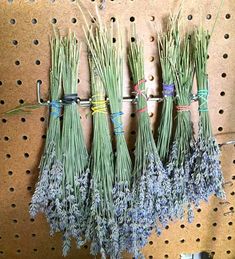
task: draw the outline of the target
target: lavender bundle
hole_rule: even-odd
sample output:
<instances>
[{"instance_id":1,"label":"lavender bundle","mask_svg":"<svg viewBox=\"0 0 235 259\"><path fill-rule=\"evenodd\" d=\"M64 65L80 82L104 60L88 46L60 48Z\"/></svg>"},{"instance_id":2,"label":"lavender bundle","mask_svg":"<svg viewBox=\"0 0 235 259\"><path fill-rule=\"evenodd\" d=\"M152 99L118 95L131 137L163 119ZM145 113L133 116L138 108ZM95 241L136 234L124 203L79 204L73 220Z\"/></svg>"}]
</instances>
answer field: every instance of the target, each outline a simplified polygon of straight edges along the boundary
<instances>
[{"instance_id":1,"label":"lavender bundle","mask_svg":"<svg viewBox=\"0 0 235 259\"><path fill-rule=\"evenodd\" d=\"M60 121L61 107L60 99L62 90L62 81L61 81L63 69L63 48L61 38L56 34L55 37L51 39L50 43L51 47L51 60L50 83L50 95L51 99L50 106L50 115L49 126L48 126L46 142L43 155L41 159L40 166L39 180L38 180L34 194L32 198L30 209L30 216L35 217L38 212L44 212L51 227L51 233L55 233L55 229L58 229L57 219L55 205L56 200L55 198L56 194L60 192L58 182L61 182L62 178L61 149L60 136L61 138L61 125Z\"/></svg>"},{"instance_id":2,"label":"lavender bundle","mask_svg":"<svg viewBox=\"0 0 235 259\"><path fill-rule=\"evenodd\" d=\"M57 208L60 221L60 228L63 233L63 254L66 255L70 249L71 237L76 238L78 249L84 244L84 236L86 228L88 213L86 209L86 203L89 186L88 154L85 144L81 123L79 110L77 104L77 92L78 70L80 54L80 45L74 34L69 34L69 36L63 39L64 51L64 56L65 60L63 74L63 82L64 96L63 100L64 106L63 122L61 146L63 168L62 193L61 200L58 200Z\"/></svg>"},{"instance_id":3,"label":"lavender bundle","mask_svg":"<svg viewBox=\"0 0 235 259\"><path fill-rule=\"evenodd\" d=\"M123 65L122 46L120 42L120 33L118 32L117 42L113 44L113 32L112 28L109 30L102 24L99 17L99 21L97 24L95 29L87 27L89 31L86 34L87 42L98 74L103 84L108 97L111 111L111 117L114 129L114 133L116 141L115 164L115 173L114 180L113 197L115 212L115 218L119 228L119 250L120 252L125 245L124 230L128 226L127 221L127 209L129 205L130 198L130 187L132 164L125 138L124 133L123 125L121 117L123 114L122 109L123 89ZM115 255L115 250L111 256L118 258L119 254Z\"/></svg>"},{"instance_id":4,"label":"lavender bundle","mask_svg":"<svg viewBox=\"0 0 235 259\"><path fill-rule=\"evenodd\" d=\"M166 32L160 34L158 40L158 46L162 73L163 83L163 92L164 100L162 108L162 114L159 128L158 130L157 147L161 161L165 164L169 156L170 145L172 138L173 115L174 97L175 92L174 77L174 69L177 59L177 55L180 43L179 38L178 17L170 17Z\"/></svg>"},{"instance_id":5,"label":"lavender bundle","mask_svg":"<svg viewBox=\"0 0 235 259\"><path fill-rule=\"evenodd\" d=\"M196 142L194 156L193 155L194 163L192 176L192 180L195 184L194 191L192 194L192 202L198 207L201 200L208 201L209 197L214 194L221 199L225 198L225 194L223 188L223 183L224 181L219 161L220 153L219 147L212 133L210 119L208 109L208 98L209 90L207 68L207 60L210 37L209 33L201 27L195 31L194 53L198 94L199 108L199 128L198 137Z\"/></svg>"},{"instance_id":6,"label":"lavender bundle","mask_svg":"<svg viewBox=\"0 0 235 259\"><path fill-rule=\"evenodd\" d=\"M113 154L107 114L107 110L105 96L105 92L101 81L96 72L96 69L91 58L89 61L91 78L92 96L93 126L94 126L92 147L90 159L91 180L90 191L90 199L88 205L90 208L90 212L87 224L86 235L87 240L91 240L91 253L95 256L99 253L101 253L103 259L108 255L116 255L118 252L118 228L115 220L113 199L112 194L114 179L114 173Z\"/></svg>"},{"instance_id":7,"label":"lavender bundle","mask_svg":"<svg viewBox=\"0 0 235 259\"><path fill-rule=\"evenodd\" d=\"M172 202L171 211L172 219L177 218L183 218L185 209L186 206L188 209L188 219L191 223L193 219L193 214L189 199L189 195L193 190L193 186L190 185L190 180L192 168L192 163L191 159L194 146L193 128L192 126L190 109L191 99L191 94L193 82L193 76L194 72L192 60L192 55L190 39L189 35L186 35L184 39L181 47L177 56L177 60L175 64L176 100L177 104L177 115L176 119L177 123L176 130L167 168L169 174L172 182Z\"/></svg>"},{"instance_id":8,"label":"lavender bundle","mask_svg":"<svg viewBox=\"0 0 235 259\"><path fill-rule=\"evenodd\" d=\"M168 196L170 196L170 182L164 169L159 157L153 136L147 109L147 101L144 74L144 61L143 46L141 42L136 41L131 43L128 59L134 83L135 83L134 90L136 94L138 119L138 125L137 138L135 147L135 162L133 172L133 184L131 209L129 209L130 221L127 233L129 232L126 244L128 252L133 253L135 257L139 257L139 250L145 246L152 229L155 226L157 218L163 224L167 223L168 203Z\"/></svg>"}]
</instances>

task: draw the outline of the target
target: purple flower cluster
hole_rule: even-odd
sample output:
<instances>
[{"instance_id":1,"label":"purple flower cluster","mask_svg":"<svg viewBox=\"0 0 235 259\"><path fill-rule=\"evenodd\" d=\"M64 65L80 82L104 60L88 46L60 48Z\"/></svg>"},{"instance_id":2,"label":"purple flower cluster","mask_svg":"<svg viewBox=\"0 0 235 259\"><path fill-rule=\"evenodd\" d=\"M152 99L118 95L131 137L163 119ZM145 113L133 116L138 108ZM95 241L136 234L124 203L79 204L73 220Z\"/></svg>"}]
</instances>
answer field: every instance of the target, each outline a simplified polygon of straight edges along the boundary
<instances>
[{"instance_id":1,"label":"purple flower cluster","mask_svg":"<svg viewBox=\"0 0 235 259\"><path fill-rule=\"evenodd\" d=\"M171 200L169 201L170 205L169 207L170 211L169 213L171 220L179 219L183 219L186 210L188 213L188 221L191 222L193 221L193 215L191 206L190 201L190 195L194 188L194 184L191 180L192 164L191 153L193 149L194 144L193 140L190 144L191 149L189 151L185 156L183 162L178 165L178 145L176 141L175 141L172 146L170 154L168 163L166 167L171 183Z\"/></svg>"},{"instance_id":2,"label":"purple flower cluster","mask_svg":"<svg viewBox=\"0 0 235 259\"><path fill-rule=\"evenodd\" d=\"M224 198L223 183L223 178L219 161L220 154L218 145L213 137L205 141L200 134L196 142L191 144L192 153L185 156L184 162L178 167L176 166L178 149L176 141L173 144L168 164L165 170L156 154L148 154L148 165L135 183L131 191L127 183L123 182L116 183L113 188L113 204L103 200L102 190L90 180L90 173L88 169L79 177L75 177L73 186L69 183L62 190L63 180L63 166L57 159L50 169L45 167L41 173L32 200L30 215L34 218L39 211L45 213L51 229L51 234L58 232L63 232L63 254L66 256L71 246L71 238L75 238L79 249L87 240L91 241L91 253L95 256L101 253L102 258L121 258L122 251L127 251L137 258L142 258L140 249L144 247L153 229L156 228L158 235L170 220L182 219L187 210L189 223L193 221L193 206L199 206L202 200L207 201L210 196L214 194L220 198ZM85 204L92 204L89 208ZM101 212L100 208L107 208Z\"/></svg>"},{"instance_id":3,"label":"purple flower cluster","mask_svg":"<svg viewBox=\"0 0 235 259\"><path fill-rule=\"evenodd\" d=\"M199 207L201 201L207 201L211 195L215 195L219 198L224 199L225 195L223 188L223 183L224 181L219 160L220 152L219 147L214 137L206 138L202 136L202 129L199 124L199 135L197 141L191 141L190 146L190 152L185 155L183 163L179 166L177 166L178 159L177 157L178 151L177 142L173 143L168 163L166 168L171 182L171 193L169 201L170 214L171 220L178 219L182 219L187 211L188 216L188 220L191 224L194 218L193 207Z\"/></svg>"},{"instance_id":4,"label":"purple flower cluster","mask_svg":"<svg viewBox=\"0 0 235 259\"><path fill-rule=\"evenodd\" d=\"M200 205L200 201L207 201L211 195L215 195L219 198L223 199L225 198L225 194L223 189L223 185L224 181L219 160L220 152L219 147L213 135L208 138L204 138L202 135L202 129L199 123L199 135L195 145L195 149L192 157L193 165L192 175L191 180L194 185L194 188L191 197L191 203L198 207Z\"/></svg>"},{"instance_id":5,"label":"purple flower cluster","mask_svg":"<svg viewBox=\"0 0 235 259\"><path fill-rule=\"evenodd\" d=\"M119 249L118 244L118 235L119 235L117 223L114 217L114 209L113 205L112 200L107 200L103 194L102 194L104 190L100 189L101 185L97 186L97 183L92 179L90 186L90 193L89 200L87 208L89 212L87 222L87 226L85 232L86 240L91 242L91 246L90 250L92 255L96 256L101 253L102 258L106 258L106 256L116 256L113 258L118 258Z\"/></svg>"},{"instance_id":6,"label":"purple flower cluster","mask_svg":"<svg viewBox=\"0 0 235 259\"><path fill-rule=\"evenodd\" d=\"M56 157L55 152L51 153L50 161L55 161L53 165L44 167L39 178L30 208L31 217L35 217L38 212L44 212L51 229L50 233L63 232L63 254L66 256L71 246L71 239L75 237L78 249L87 241L91 241L91 252L94 256L101 254L102 258L120 258L123 250L133 254L134 258L142 258L141 249L146 245L151 232L155 228L158 235L171 220L182 219L187 211L189 223L193 221L193 206L199 207L201 201L208 201L209 197L214 194L220 198L224 198L223 183L223 178L219 161L220 150L213 136L206 140L200 133L197 141L190 142L190 153L185 155L183 163L178 166L178 147L176 142L173 143L168 163L165 170L157 154L152 153L147 156L147 166L130 190L127 182L120 182L115 184L111 194L114 202L108 202L104 199L103 190L94 181L90 181L90 173L88 169L79 176L74 177L74 185L68 183L62 189L64 176L62 163Z\"/></svg>"},{"instance_id":7,"label":"purple flower cluster","mask_svg":"<svg viewBox=\"0 0 235 259\"><path fill-rule=\"evenodd\" d=\"M128 232L127 234L126 230L129 226L130 221L129 223L128 211L130 204L132 200L132 195L129 186L127 182L116 182L112 190L114 207L114 215L118 228L118 254L116 255L120 255L121 252L125 250L126 246L126 241L128 237Z\"/></svg>"},{"instance_id":8,"label":"purple flower cluster","mask_svg":"<svg viewBox=\"0 0 235 259\"><path fill-rule=\"evenodd\" d=\"M86 243L85 235L85 231L87 226L88 211L86 209L86 201L88 196L89 176L90 172L88 169L82 173L80 177L76 176L74 180L74 185L67 183L64 189L63 196L64 197L61 204L60 203L61 209L59 214L61 225L61 229L59 230L63 233L63 254L67 256L70 246L67 244L70 244L70 239L75 238L78 249L79 248Z\"/></svg>"},{"instance_id":9,"label":"purple flower cluster","mask_svg":"<svg viewBox=\"0 0 235 259\"><path fill-rule=\"evenodd\" d=\"M133 254L135 258L141 258L142 256L140 250L142 248L146 245L153 228L156 228L159 234L161 227L167 225L169 218L169 197L171 190L170 182L167 175L157 154L153 153L146 156L148 160L146 170L143 171L141 175L134 184L128 203L129 205L126 211L126 217L124 222L120 221L120 233L122 242L118 243L121 244L120 250L124 251L125 250Z\"/></svg>"},{"instance_id":10,"label":"purple flower cluster","mask_svg":"<svg viewBox=\"0 0 235 259\"><path fill-rule=\"evenodd\" d=\"M59 196L61 191L60 190L60 184L62 181L62 167L60 162L56 161L54 165L53 164L51 168L49 171L49 166L45 167L41 172L39 176L39 181L37 182L35 191L31 201L30 210L30 214L33 218L34 217L40 212L46 213L49 205L52 207L54 207L50 205L54 202L55 198Z\"/></svg>"},{"instance_id":11,"label":"purple flower cluster","mask_svg":"<svg viewBox=\"0 0 235 259\"><path fill-rule=\"evenodd\" d=\"M87 197L87 189L89 170L84 173L80 179L74 179L75 184L74 186L67 184L63 189L63 176L64 176L62 163L58 161L52 166L50 171L44 169L41 174L40 179L37 184L35 192L32 198L30 209L30 216L35 217L38 212L44 212L47 218L47 220L50 226L50 234L52 235L57 232L63 232L63 254L66 256L70 248L71 238L76 238L77 246L80 247L85 243L84 235L86 226L87 216L88 216L85 212L85 202ZM77 199L78 195L77 196L78 191L80 197L86 197L82 202Z\"/></svg>"}]
</instances>

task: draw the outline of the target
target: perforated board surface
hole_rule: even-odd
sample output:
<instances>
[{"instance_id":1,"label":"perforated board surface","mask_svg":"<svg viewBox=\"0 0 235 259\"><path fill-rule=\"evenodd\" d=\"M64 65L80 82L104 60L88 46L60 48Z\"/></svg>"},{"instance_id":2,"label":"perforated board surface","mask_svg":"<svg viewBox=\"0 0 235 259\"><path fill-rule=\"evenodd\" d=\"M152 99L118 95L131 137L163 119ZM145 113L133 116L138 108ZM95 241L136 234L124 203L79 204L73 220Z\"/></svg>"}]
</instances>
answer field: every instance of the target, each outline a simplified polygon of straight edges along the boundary
<instances>
[{"instance_id":1,"label":"perforated board surface","mask_svg":"<svg viewBox=\"0 0 235 259\"><path fill-rule=\"evenodd\" d=\"M42 108L28 115L20 115L12 117L1 115L0 128L0 235L0 257L8 259L23 258L21 259L44 258L57 259L61 258L61 238L60 234L50 238L48 224L43 215L39 215L35 221L29 218L28 207L38 175L37 169L45 140L45 131L47 123L47 108ZM82 18L74 1L66 0L0 0L0 105L1 113L10 109L22 103L36 103L36 83L38 79L42 81L43 98L47 99L47 88L49 80L50 56L50 51L48 39L52 32L52 24L56 25L62 32L66 32L69 28L77 33L78 37L83 41L84 37L82 30ZM205 251L212 252L216 259L235 258L235 224L234 217L235 195L235 146L223 146L222 151L222 164L226 183L227 203L222 203L213 197L208 204L203 204L200 210L195 212L196 216L194 221L191 225L186 222L176 222L169 225L158 238L154 233L149 239L149 244L142 250L146 258L167 258L178 259L183 252L194 252ZM235 42L235 2L231 0L226 0L220 14L210 47L209 70L211 91L210 96L210 108L214 133L218 136L219 143L235 138L235 115L234 111L235 87L235 54L234 50ZM138 36L144 40L145 46L145 65L148 90L148 95L155 95L159 93L160 75L158 71L159 65L157 56L156 29L159 29L163 19L178 6L179 1L171 0L167 1L159 0L107 0L105 9L99 12L103 19L108 22L111 18L114 23L119 23L124 33L124 38L130 38L129 28L132 23L136 23ZM220 0L187 0L183 12L183 22L189 29L201 22L208 28L212 30ZM133 107L129 104L124 104L124 119L126 136L130 150L134 147L136 128L136 119L133 115ZM80 70L78 92L82 99L89 97L89 76L87 66L85 43L84 45ZM91 131L91 116L86 116L90 109L82 109L82 120L88 146L90 145ZM67 259L82 258L93 258L89 254L89 249L86 245L80 250L76 250L75 243ZM160 118L157 112L158 105L152 103L148 106L154 131ZM126 67L125 80L123 85L125 96L130 96L131 86ZM94 13L94 7L97 1L83 0L84 6ZM198 104L194 103L191 107L196 129L197 120L196 111ZM128 254L124 258L132 258Z\"/></svg>"}]
</instances>

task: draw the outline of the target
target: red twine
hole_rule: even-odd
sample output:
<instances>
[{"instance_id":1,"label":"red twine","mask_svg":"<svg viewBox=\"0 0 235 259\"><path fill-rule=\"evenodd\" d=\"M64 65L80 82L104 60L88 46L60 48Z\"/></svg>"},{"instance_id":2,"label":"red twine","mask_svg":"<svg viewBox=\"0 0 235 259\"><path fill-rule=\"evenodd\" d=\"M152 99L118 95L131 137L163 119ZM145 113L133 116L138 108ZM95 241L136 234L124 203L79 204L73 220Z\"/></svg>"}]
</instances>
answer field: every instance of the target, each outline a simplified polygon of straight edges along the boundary
<instances>
[{"instance_id":1,"label":"red twine","mask_svg":"<svg viewBox=\"0 0 235 259\"><path fill-rule=\"evenodd\" d=\"M177 112L181 112L190 111L190 106L176 106L176 108Z\"/></svg>"},{"instance_id":2,"label":"red twine","mask_svg":"<svg viewBox=\"0 0 235 259\"><path fill-rule=\"evenodd\" d=\"M135 86L134 84L134 90L137 94L137 96L140 95L142 95L145 99L146 97L143 92L144 92L144 90L140 90L139 87L140 85L146 82L146 81L147 80L143 79L139 81L138 82ZM147 110L147 106L143 108L136 111L136 112L141 113L146 112Z\"/></svg>"},{"instance_id":3,"label":"red twine","mask_svg":"<svg viewBox=\"0 0 235 259\"><path fill-rule=\"evenodd\" d=\"M136 111L136 112L141 113L148 111L147 110L147 106L145 106L145 107Z\"/></svg>"},{"instance_id":4,"label":"red twine","mask_svg":"<svg viewBox=\"0 0 235 259\"><path fill-rule=\"evenodd\" d=\"M135 86L134 84L134 91L139 95L143 95L143 91L139 89L139 86L147 81L144 79L140 80Z\"/></svg>"}]
</instances>

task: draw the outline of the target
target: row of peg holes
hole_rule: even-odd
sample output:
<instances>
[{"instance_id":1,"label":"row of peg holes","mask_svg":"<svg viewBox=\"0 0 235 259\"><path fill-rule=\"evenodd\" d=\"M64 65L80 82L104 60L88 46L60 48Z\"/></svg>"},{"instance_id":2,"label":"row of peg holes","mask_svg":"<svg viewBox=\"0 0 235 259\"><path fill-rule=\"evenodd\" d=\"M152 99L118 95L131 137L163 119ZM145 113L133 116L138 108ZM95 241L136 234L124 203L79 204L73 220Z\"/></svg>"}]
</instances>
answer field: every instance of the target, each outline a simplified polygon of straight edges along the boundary
<instances>
[{"instance_id":1,"label":"row of peg holes","mask_svg":"<svg viewBox=\"0 0 235 259\"><path fill-rule=\"evenodd\" d=\"M148 77L149 81L153 81L154 80L154 76L151 75ZM39 43L39 42L36 38L34 41L33 39L33 44L38 45ZM16 66L18 66L22 63L18 60L16 60L15 63ZM16 40L14 40L12 41L13 45L18 45L18 41ZM35 63L36 65L40 65L41 63L41 61L40 60L36 60ZM222 73L221 76L222 78L226 78L227 76L227 74L226 73ZM228 58L228 54L226 52L224 55L223 53L223 58L226 59ZM152 55L149 59L150 62L152 62L154 61L154 57ZM22 81L21 80L17 80L17 85L22 85ZM225 34L224 36L226 40L227 39L229 38L229 34ZM150 39L151 42L153 42L155 37L151 36ZM4 104L4 102L2 99L0 102L2 104ZM0 87L3 84L1 80L0 82ZM132 41L133 41L136 39L132 37ZM114 43L116 41L115 37L114 39ZM220 112L221 115L224 112ZM115 19L114 17L110 19Z\"/></svg>"},{"instance_id":2,"label":"row of peg holes","mask_svg":"<svg viewBox=\"0 0 235 259\"><path fill-rule=\"evenodd\" d=\"M13 219L12 222L13 224L17 224L18 222L18 220L17 219ZM17 240L18 239L20 238L19 234L15 234L14 236ZM187 241L183 239L182 238L179 242L183 244ZM227 240L229 241L232 240L232 236L227 236ZM169 240L165 240L164 242L167 246L170 242ZM154 242L153 241L149 241L149 244L150 246L154 244ZM36 234L34 233L30 235L33 237L31 238L35 238L36 236ZM216 237L212 237L212 241L216 241L217 240ZM200 238L195 239L196 242L200 242L201 241ZM89 247L86 245L84 245L83 248L86 249ZM19 253L22 251L19 249L17 249L16 252ZM229 250L227 250L226 253L229 254L232 252ZM35 252L39 251L35 248L32 250ZM154 257L150 255L148 258L150 259L154 258ZM51 247L51 250L53 251L56 249L53 247ZM165 256L164 254L164 258L168 258L168 257L167 253ZM5 252L1 251L0 250L0 254L2 254ZM32 222L34 222L34 220L32 219L29 220ZM0 241L2 238L3 237L0 237ZM213 252L214 254L216 253L214 252Z\"/></svg>"},{"instance_id":3,"label":"row of peg holes","mask_svg":"<svg viewBox=\"0 0 235 259\"><path fill-rule=\"evenodd\" d=\"M16 46L20 43L16 40L12 40L12 44L15 46ZM39 40L35 39L34 41L33 39L33 44L37 46L38 44L39 46Z\"/></svg>"},{"instance_id":4,"label":"row of peg holes","mask_svg":"<svg viewBox=\"0 0 235 259\"><path fill-rule=\"evenodd\" d=\"M210 20L212 17L211 13L210 15L209 13L206 17L206 19ZM226 19L230 19L231 17L231 15L230 14L226 14L225 17ZM188 15L188 20L192 20L193 18L193 16L192 15ZM15 0L8 0L8 3L12 4L14 1ZM51 0L51 3L55 3L57 1L55 0ZM35 2L35 0L29 0L29 2ZM75 2L77 0L70 0L71 2ZM93 2L95 2L95 0L90 0ZM112 2L115 0L109 0ZM129 0L133 2L135 0ZM152 22L154 20L153 18ZM154 17L153 15L152 17Z\"/></svg>"},{"instance_id":5,"label":"row of peg holes","mask_svg":"<svg viewBox=\"0 0 235 259\"><path fill-rule=\"evenodd\" d=\"M17 249L16 252L18 254L22 252L21 249ZM31 251L36 252L39 250L36 248L35 248ZM51 247L51 251L55 251L55 247ZM3 255L5 253L2 251L0 251L0 255ZM16 237L16 236L15 235L15 237Z\"/></svg>"},{"instance_id":6,"label":"row of peg holes","mask_svg":"<svg viewBox=\"0 0 235 259\"><path fill-rule=\"evenodd\" d=\"M10 20L10 24L14 25L16 24L16 20L15 18L11 18ZM34 17L31 21L32 24L34 25L38 23L38 20L35 18ZM57 20L54 16L51 20L52 25L57 23ZM71 17L71 23L76 24L77 22L77 18L73 17L72 19ZM130 17L130 22L135 22L136 20L137 19L133 16ZM208 14L206 17L206 19L210 20L212 18L211 14ZM226 14L225 17L226 19L230 19L231 17L231 15L230 14ZM110 21L114 22L116 21L116 17L112 17L111 16ZM150 21L155 21L155 17L154 16L150 16ZM193 16L192 15L188 15L188 20L192 20L193 18ZM95 18L93 18L92 22L94 22Z\"/></svg>"}]
</instances>

